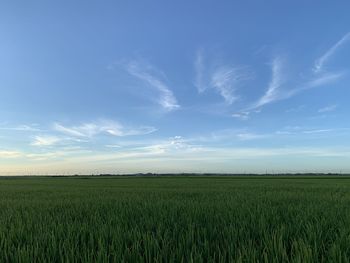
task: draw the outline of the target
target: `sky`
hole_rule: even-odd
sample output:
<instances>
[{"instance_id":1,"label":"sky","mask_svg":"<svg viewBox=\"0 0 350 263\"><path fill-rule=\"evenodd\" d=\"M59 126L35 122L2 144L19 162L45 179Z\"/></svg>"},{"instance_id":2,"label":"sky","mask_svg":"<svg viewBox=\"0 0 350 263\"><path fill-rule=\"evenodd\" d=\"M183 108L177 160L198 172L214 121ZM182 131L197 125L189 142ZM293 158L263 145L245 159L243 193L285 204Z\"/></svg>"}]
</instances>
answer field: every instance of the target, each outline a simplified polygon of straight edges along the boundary
<instances>
[{"instance_id":1,"label":"sky","mask_svg":"<svg viewBox=\"0 0 350 263\"><path fill-rule=\"evenodd\" d=\"M3 0L0 6L0 175L132 173L141 172L169 173L177 172L260 173L300 172L350 172L350 86L350 1L226 1L220 0L166 1L115 1L79 0L75 1Z\"/></svg>"}]
</instances>

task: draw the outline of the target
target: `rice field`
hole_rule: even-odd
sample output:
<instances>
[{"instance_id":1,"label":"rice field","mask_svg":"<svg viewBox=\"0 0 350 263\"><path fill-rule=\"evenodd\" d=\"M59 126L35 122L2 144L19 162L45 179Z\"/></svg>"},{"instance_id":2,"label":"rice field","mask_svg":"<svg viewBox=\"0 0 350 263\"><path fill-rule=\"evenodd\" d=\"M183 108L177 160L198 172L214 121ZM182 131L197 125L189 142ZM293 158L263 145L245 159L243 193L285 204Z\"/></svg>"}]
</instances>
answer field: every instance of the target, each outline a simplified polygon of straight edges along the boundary
<instances>
[{"instance_id":1,"label":"rice field","mask_svg":"<svg viewBox=\"0 0 350 263\"><path fill-rule=\"evenodd\" d=\"M125 177L47 178L43 177L15 178L0 178L0 262L350 262L350 177L326 177L213 177Z\"/></svg>"}]
</instances>

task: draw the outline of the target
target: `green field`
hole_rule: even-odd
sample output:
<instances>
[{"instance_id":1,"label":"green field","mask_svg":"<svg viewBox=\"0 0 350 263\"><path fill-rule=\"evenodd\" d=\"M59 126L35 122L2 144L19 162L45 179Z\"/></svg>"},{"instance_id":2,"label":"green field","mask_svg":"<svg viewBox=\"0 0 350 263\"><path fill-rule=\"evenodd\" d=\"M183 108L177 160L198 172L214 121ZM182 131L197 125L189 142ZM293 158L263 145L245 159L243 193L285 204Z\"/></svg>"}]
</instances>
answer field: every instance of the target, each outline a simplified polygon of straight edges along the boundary
<instances>
[{"instance_id":1,"label":"green field","mask_svg":"<svg viewBox=\"0 0 350 263\"><path fill-rule=\"evenodd\" d=\"M350 178L311 178L220 177L191 177L125 178L121 177L89 178L0 178L0 262L214 262L350 262Z\"/></svg>"}]
</instances>

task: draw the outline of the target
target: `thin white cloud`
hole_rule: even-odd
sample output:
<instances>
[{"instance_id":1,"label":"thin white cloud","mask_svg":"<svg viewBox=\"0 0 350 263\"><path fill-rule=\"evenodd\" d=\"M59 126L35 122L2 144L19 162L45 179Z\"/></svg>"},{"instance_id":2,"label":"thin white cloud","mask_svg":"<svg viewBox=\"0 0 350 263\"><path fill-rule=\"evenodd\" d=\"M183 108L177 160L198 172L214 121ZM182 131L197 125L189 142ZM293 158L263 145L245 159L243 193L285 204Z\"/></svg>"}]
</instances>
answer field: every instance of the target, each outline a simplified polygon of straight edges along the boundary
<instances>
[{"instance_id":1,"label":"thin white cloud","mask_svg":"<svg viewBox=\"0 0 350 263\"><path fill-rule=\"evenodd\" d=\"M251 109L239 111L232 114L231 113L231 117L241 120L246 120L250 119L251 113L261 113L261 108L249 108Z\"/></svg>"},{"instance_id":2,"label":"thin white cloud","mask_svg":"<svg viewBox=\"0 0 350 263\"><path fill-rule=\"evenodd\" d=\"M322 86L333 83L338 80L344 76L345 72L331 72L333 73L325 72L320 75L314 76L310 79L308 81L304 81L298 84L296 88L286 88L292 85L287 82L287 80L284 68L284 63L282 57L276 57L273 61L271 69L272 69L272 77L269 85L266 91L260 99L249 107L248 107L240 112L245 112L246 115L258 108L274 102L287 99L296 95L306 90ZM239 115L232 115L232 117L236 117Z\"/></svg>"},{"instance_id":3,"label":"thin white cloud","mask_svg":"<svg viewBox=\"0 0 350 263\"><path fill-rule=\"evenodd\" d=\"M228 145L228 142L235 143L244 141L261 140L270 141L276 138L284 137L289 136L297 136L301 138L304 138L310 134L318 134L321 136L329 136L330 132L333 136L340 135L349 130L350 129L344 128L340 129L328 128L311 128L296 126L287 126L280 130L261 133L248 130L249 129L227 129L215 131L211 133L206 135L189 138L184 141L189 142L195 144L200 143L204 143L204 145L222 145L223 142L225 146Z\"/></svg>"},{"instance_id":4,"label":"thin white cloud","mask_svg":"<svg viewBox=\"0 0 350 263\"><path fill-rule=\"evenodd\" d=\"M231 104L236 101L238 97L235 93L241 82L245 80L250 79L250 77L247 73L245 68L239 67L234 67L223 66L216 68L212 75L211 82L211 86L217 90L218 92L224 99L227 104Z\"/></svg>"},{"instance_id":5,"label":"thin white cloud","mask_svg":"<svg viewBox=\"0 0 350 263\"><path fill-rule=\"evenodd\" d=\"M81 163L86 163L105 164L110 162L114 164L117 161L126 161L129 163L150 162L160 164L166 160L168 168L170 167L169 163L176 161L190 162L197 161L204 163L202 165L209 163L214 163L218 162L223 163L227 161L238 160L251 159L255 160L269 158L295 157L299 158L304 157L350 157L350 150L348 149L342 150L334 148L291 147L270 148L248 147L234 147L230 148L214 147L207 147L187 148L179 150L160 144L162 145L152 145L120 152L110 153L101 153L97 154L73 157L70 157L68 161L72 163L76 162Z\"/></svg>"},{"instance_id":6,"label":"thin white cloud","mask_svg":"<svg viewBox=\"0 0 350 263\"><path fill-rule=\"evenodd\" d=\"M0 150L0 158L7 158L5 159L9 158L9 159L21 157L22 155L22 153L18 151L6 150Z\"/></svg>"},{"instance_id":7,"label":"thin white cloud","mask_svg":"<svg viewBox=\"0 0 350 263\"><path fill-rule=\"evenodd\" d=\"M110 145L105 145L105 147L110 148L122 148L122 146L117 144L108 144Z\"/></svg>"},{"instance_id":8,"label":"thin white cloud","mask_svg":"<svg viewBox=\"0 0 350 263\"><path fill-rule=\"evenodd\" d=\"M63 160L66 158L70 158L74 156L82 156L86 155L93 154L93 152L89 150L85 150L79 147L73 147L67 146L69 147L63 147L59 150L46 152L38 152L22 153L23 156L27 158L27 160L32 161L43 161L57 159Z\"/></svg>"},{"instance_id":9,"label":"thin white cloud","mask_svg":"<svg viewBox=\"0 0 350 263\"><path fill-rule=\"evenodd\" d=\"M257 102L253 107L253 108L257 108L270 103L287 97L286 93L281 91L282 86L285 84L286 80L286 76L284 72L284 62L282 57L275 57L271 65L272 75L272 77L268 87L265 93Z\"/></svg>"},{"instance_id":10,"label":"thin white cloud","mask_svg":"<svg viewBox=\"0 0 350 263\"><path fill-rule=\"evenodd\" d=\"M66 153L64 152L46 152L44 153L30 153L25 155L25 157L33 161L46 161L46 160L62 158L66 156Z\"/></svg>"},{"instance_id":11,"label":"thin white cloud","mask_svg":"<svg viewBox=\"0 0 350 263\"><path fill-rule=\"evenodd\" d=\"M331 132L335 130L332 129L316 129L312 130L306 130L302 132L306 134L311 134L320 133Z\"/></svg>"},{"instance_id":12,"label":"thin white cloud","mask_svg":"<svg viewBox=\"0 0 350 263\"><path fill-rule=\"evenodd\" d=\"M197 51L197 55L196 56L194 65L195 69L195 80L194 84L196 87L199 93L200 93L204 92L207 88L207 85L205 79L205 66L204 61L203 50L201 49Z\"/></svg>"},{"instance_id":13,"label":"thin white cloud","mask_svg":"<svg viewBox=\"0 0 350 263\"><path fill-rule=\"evenodd\" d=\"M257 158L261 158L270 156L274 156L276 157L289 155L300 156L320 157L321 156L349 156L350 152L338 152L334 150L321 148L296 147L276 148L257 148L251 147L253 148L243 148L221 149L221 150L213 148L214 149L209 149L208 153L213 152L217 152L217 154L213 154L213 158L217 158L221 156L222 160L227 159L242 159Z\"/></svg>"},{"instance_id":14,"label":"thin white cloud","mask_svg":"<svg viewBox=\"0 0 350 263\"><path fill-rule=\"evenodd\" d=\"M317 158L321 157L334 158L350 158L350 147L250 147L228 147L227 145L217 146L197 146L192 142L179 136L175 136L166 140L155 143L147 143L142 146L137 146L129 148L124 148L117 151L67 151L37 152L31 153L11 151L0 151L0 157L5 156L9 158L25 158L15 166L11 165L1 165L0 174L49 174L100 173L149 172L185 172L195 171L200 172L221 172L225 171L230 172L239 172L242 167L247 171L264 172L268 162L270 168L272 163L278 163L288 157L289 162L293 162L308 158ZM240 165L246 161L246 167ZM224 166L228 169L221 170ZM317 162L315 167L320 166ZM302 169L302 166L296 169Z\"/></svg>"},{"instance_id":15,"label":"thin white cloud","mask_svg":"<svg viewBox=\"0 0 350 263\"><path fill-rule=\"evenodd\" d=\"M203 93L206 90L210 88L216 90L229 106L239 98L236 93L238 88L240 88L243 82L252 79L253 75L247 67L240 66L220 65L205 65L205 61L204 57L203 50L198 50L196 58L194 63L195 71L195 79L194 83L199 93Z\"/></svg>"},{"instance_id":16,"label":"thin white cloud","mask_svg":"<svg viewBox=\"0 0 350 263\"><path fill-rule=\"evenodd\" d=\"M31 145L36 146L51 146L59 142L61 139L55 136L36 136L31 144Z\"/></svg>"},{"instance_id":17,"label":"thin white cloud","mask_svg":"<svg viewBox=\"0 0 350 263\"><path fill-rule=\"evenodd\" d=\"M4 126L4 125L0 127L0 130L18 131L29 132L33 132L42 131L42 130L36 127L37 126L22 124L24 125L13 126L15 127L10 127Z\"/></svg>"},{"instance_id":18,"label":"thin white cloud","mask_svg":"<svg viewBox=\"0 0 350 263\"><path fill-rule=\"evenodd\" d=\"M287 73L285 57L280 56L276 56L271 63L271 80L265 92L257 101L246 107L231 114L232 117L242 120L246 120L250 118L252 112L259 112L263 106L278 101L287 99L296 95L306 90L326 85L333 83L343 77L346 72L322 72L322 74L314 75L306 80L293 80L293 82L288 81L289 78ZM205 65L203 51L199 50L194 64L196 73L195 80L195 85L200 93L201 93L209 88L215 89L224 99L227 104L230 105L238 99L237 90L241 85L244 80L248 80L252 78L252 74L244 67L234 67L225 65L211 66L209 71L208 69L208 65Z\"/></svg>"},{"instance_id":19,"label":"thin white cloud","mask_svg":"<svg viewBox=\"0 0 350 263\"><path fill-rule=\"evenodd\" d=\"M240 140L244 141L251 140L264 139L262 138L270 137L266 134L262 134L248 133L239 133L238 135L237 133L237 138Z\"/></svg>"},{"instance_id":20,"label":"thin white cloud","mask_svg":"<svg viewBox=\"0 0 350 263\"><path fill-rule=\"evenodd\" d=\"M248 111L243 111L241 112L237 112L232 114L231 116L234 118L236 118L242 120L248 120L249 118L250 112Z\"/></svg>"},{"instance_id":21,"label":"thin white cloud","mask_svg":"<svg viewBox=\"0 0 350 263\"><path fill-rule=\"evenodd\" d=\"M333 105L329 105L325 107L319 109L318 112L320 113L331 112L336 110L338 106L339 105L334 104Z\"/></svg>"},{"instance_id":22,"label":"thin white cloud","mask_svg":"<svg viewBox=\"0 0 350 263\"><path fill-rule=\"evenodd\" d=\"M137 78L143 81L152 87L156 89L159 93L158 103L165 109L168 111L172 111L180 108L176 98L171 90L162 78L163 78L164 74L155 69L154 67L149 64L144 64L140 62L136 61L130 61L126 66L128 73Z\"/></svg>"},{"instance_id":23,"label":"thin white cloud","mask_svg":"<svg viewBox=\"0 0 350 263\"><path fill-rule=\"evenodd\" d=\"M223 129L225 130L221 130L215 131L207 135L203 136L195 137L187 139L187 141L194 143L202 142L203 143L207 143L228 142L232 142L245 141L263 139L273 136L271 135L273 134L254 133L256 132L249 131L246 129Z\"/></svg>"},{"instance_id":24,"label":"thin white cloud","mask_svg":"<svg viewBox=\"0 0 350 263\"><path fill-rule=\"evenodd\" d=\"M82 125L68 127L58 123L54 123L53 127L54 130L70 136L76 137L80 137L91 138L98 134L108 134L114 136L120 137L125 136L139 135L143 135L155 132L157 129L153 127L148 126L144 126L133 128L126 127L119 123L119 122L107 120L100 120L100 121L88 123L80 124Z\"/></svg>"},{"instance_id":25,"label":"thin white cloud","mask_svg":"<svg viewBox=\"0 0 350 263\"><path fill-rule=\"evenodd\" d=\"M276 100L281 100L289 98L294 96L306 90L312 89L318 87L325 86L325 85L333 83L340 79L344 76L345 72L338 72L334 73L322 73L322 75L319 75L310 79L310 80L300 84L297 88L292 89L283 91L280 95ZM269 101L272 102L274 101Z\"/></svg>"},{"instance_id":26,"label":"thin white cloud","mask_svg":"<svg viewBox=\"0 0 350 263\"><path fill-rule=\"evenodd\" d=\"M182 136L175 136L165 140L164 140L155 144L150 145L137 148L138 149L160 154L176 152L193 152L198 150L201 146L190 143L189 140L184 139Z\"/></svg>"},{"instance_id":27,"label":"thin white cloud","mask_svg":"<svg viewBox=\"0 0 350 263\"><path fill-rule=\"evenodd\" d=\"M275 134L278 135L285 135L298 136L302 136L310 134L325 134L332 133L333 136L340 134L343 132L349 130L346 128L339 129L331 128L311 128L296 126L288 126L280 130L276 131Z\"/></svg>"},{"instance_id":28,"label":"thin white cloud","mask_svg":"<svg viewBox=\"0 0 350 263\"><path fill-rule=\"evenodd\" d=\"M324 73L321 75L317 77L313 78L309 81L307 82L303 85L301 85L301 87L291 91L290 93L290 97L291 96L301 91L317 87L329 84L338 80L344 76L345 72L338 72L334 73Z\"/></svg>"},{"instance_id":29,"label":"thin white cloud","mask_svg":"<svg viewBox=\"0 0 350 263\"><path fill-rule=\"evenodd\" d=\"M313 71L315 73L319 73L323 71L325 65L341 46L349 40L350 40L350 32L349 32L346 34L336 43L329 49L319 58L315 61Z\"/></svg>"},{"instance_id":30,"label":"thin white cloud","mask_svg":"<svg viewBox=\"0 0 350 263\"><path fill-rule=\"evenodd\" d=\"M70 136L85 137L91 137L92 133L95 133L95 127L91 127L91 125L87 125L85 124L81 126L75 127L69 128L71 127L66 127L58 123L54 123L53 127L55 131L61 132L65 134ZM86 128L90 127L89 128L89 129Z\"/></svg>"}]
</instances>

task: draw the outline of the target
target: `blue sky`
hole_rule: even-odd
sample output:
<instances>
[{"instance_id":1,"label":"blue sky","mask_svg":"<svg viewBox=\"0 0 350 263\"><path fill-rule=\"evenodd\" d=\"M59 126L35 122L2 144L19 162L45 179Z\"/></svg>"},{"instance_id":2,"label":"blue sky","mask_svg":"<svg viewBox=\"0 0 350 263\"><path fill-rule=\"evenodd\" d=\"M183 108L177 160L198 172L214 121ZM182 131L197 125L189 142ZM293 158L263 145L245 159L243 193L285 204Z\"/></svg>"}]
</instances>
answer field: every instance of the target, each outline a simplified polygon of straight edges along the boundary
<instances>
[{"instance_id":1,"label":"blue sky","mask_svg":"<svg viewBox=\"0 0 350 263\"><path fill-rule=\"evenodd\" d=\"M180 172L350 172L349 82L350 78L350 22L348 1L288 1L44 1L22 1L12 0L0 2L0 174L60 174L83 173Z\"/></svg>"}]
</instances>

